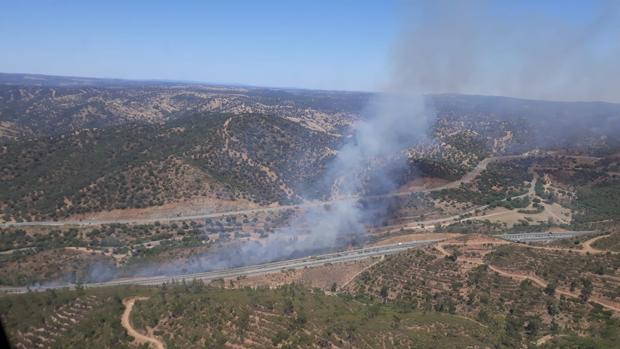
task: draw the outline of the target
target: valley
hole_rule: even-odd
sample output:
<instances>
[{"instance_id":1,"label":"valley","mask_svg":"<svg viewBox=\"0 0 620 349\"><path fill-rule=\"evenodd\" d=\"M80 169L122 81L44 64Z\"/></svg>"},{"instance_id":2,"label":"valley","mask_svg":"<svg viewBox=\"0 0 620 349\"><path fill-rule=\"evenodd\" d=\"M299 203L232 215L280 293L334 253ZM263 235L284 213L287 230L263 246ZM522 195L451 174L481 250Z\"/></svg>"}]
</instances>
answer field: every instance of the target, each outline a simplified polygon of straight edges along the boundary
<instances>
[{"instance_id":1,"label":"valley","mask_svg":"<svg viewBox=\"0 0 620 349\"><path fill-rule=\"evenodd\" d=\"M374 96L364 93L227 87L199 84L143 84L84 82L49 78L37 84L0 83L2 134L0 141L0 182L0 306L2 319L17 347L68 347L81 344L93 347L335 347L405 347L414 343L442 343L443 347L551 347L581 345L610 346L620 335L617 330L620 299L618 242L620 139L620 107L613 104L548 102L466 95L434 95L425 97L435 107L424 136L407 146L348 167L338 163L359 134L359 123L371 122L363 108ZM599 126L575 128L584 113L600 119Z\"/></svg>"}]
</instances>

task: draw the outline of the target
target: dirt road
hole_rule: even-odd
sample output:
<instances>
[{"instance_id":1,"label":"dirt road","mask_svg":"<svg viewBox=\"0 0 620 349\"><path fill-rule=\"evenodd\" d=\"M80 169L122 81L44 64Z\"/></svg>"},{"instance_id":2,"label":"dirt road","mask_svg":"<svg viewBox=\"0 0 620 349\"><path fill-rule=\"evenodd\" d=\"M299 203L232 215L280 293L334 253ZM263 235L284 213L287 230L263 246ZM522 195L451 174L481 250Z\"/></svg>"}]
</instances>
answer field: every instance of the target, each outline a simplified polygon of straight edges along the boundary
<instances>
[{"instance_id":1,"label":"dirt road","mask_svg":"<svg viewBox=\"0 0 620 349\"><path fill-rule=\"evenodd\" d=\"M558 247L542 246L526 245L522 244L518 246L534 249L547 250L557 252L568 252L580 254L609 254L618 254L618 252L597 249L591 246L594 242L598 240L610 236L608 235L603 235L592 238L586 241L582 244L583 249L575 249Z\"/></svg>"},{"instance_id":2,"label":"dirt road","mask_svg":"<svg viewBox=\"0 0 620 349\"><path fill-rule=\"evenodd\" d=\"M499 274L506 277L521 281L526 279L531 281L538 286L542 288L546 288L548 284L545 280L537 276L527 274L515 273L500 269L492 265L488 265L489 269L490 269ZM613 302L597 297L590 297L589 301L600 305L605 308L620 313L620 307L617 303ZM573 298L579 298L579 295L573 292L560 288L556 288L555 293L559 295L562 295Z\"/></svg>"},{"instance_id":3,"label":"dirt road","mask_svg":"<svg viewBox=\"0 0 620 349\"><path fill-rule=\"evenodd\" d=\"M547 281L535 275L532 275L528 273L518 273L504 270L490 264L486 263L481 260L467 259L467 262L472 262L481 265L487 265L489 269L505 277L520 281L529 280L541 288L546 288L548 284ZM620 313L620 306L618 303L599 298L600 297L591 297L589 301L600 305L603 307L618 313ZM445 250L444 246L453 244L458 246L460 243L440 242L434 246L442 255L447 256L450 254ZM579 295L573 292L560 288L556 288L555 293L558 295L562 295L573 298L579 298ZM520 244L518 246L531 248L531 246ZM566 251L569 249L551 248L554 250L562 250ZM505 241L501 244L512 244L514 243ZM597 237L588 241L591 241L601 237Z\"/></svg>"},{"instance_id":4,"label":"dirt road","mask_svg":"<svg viewBox=\"0 0 620 349\"><path fill-rule=\"evenodd\" d=\"M125 328L130 336L134 337L136 343L141 345L146 343L150 344L152 348L159 349L165 349L164 344L160 340L156 338L151 336L145 335L137 331L132 325L130 320L130 316L134 305L136 301L140 300L144 300L149 299L146 297L132 297L122 300L125 307L125 310L122 316L121 321L122 326Z\"/></svg>"},{"instance_id":5,"label":"dirt road","mask_svg":"<svg viewBox=\"0 0 620 349\"><path fill-rule=\"evenodd\" d=\"M590 253L608 253L617 254L618 252L602 250L597 249L592 246L593 243L600 239L605 238L609 236L609 234L604 235L598 236L584 242L582 246L583 246L583 251Z\"/></svg>"}]
</instances>

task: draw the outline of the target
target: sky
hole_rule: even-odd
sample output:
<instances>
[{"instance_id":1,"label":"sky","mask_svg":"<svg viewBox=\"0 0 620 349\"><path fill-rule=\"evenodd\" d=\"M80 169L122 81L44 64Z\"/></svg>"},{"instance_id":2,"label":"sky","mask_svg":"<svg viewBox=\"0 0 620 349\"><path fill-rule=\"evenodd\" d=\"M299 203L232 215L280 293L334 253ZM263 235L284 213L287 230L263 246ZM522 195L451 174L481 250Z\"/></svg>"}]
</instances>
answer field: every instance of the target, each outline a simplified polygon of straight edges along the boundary
<instances>
[{"instance_id":1,"label":"sky","mask_svg":"<svg viewBox=\"0 0 620 349\"><path fill-rule=\"evenodd\" d=\"M328 89L365 90L373 89L383 75L390 46L398 31L398 3L390 1L177 1L97 1L1 0L0 5L0 71L11 72L139 79L165 79L246 84L264 86L301 87Z\"/></svg>"},{"instance_id":2,"label":"sky","mask_svg":"<svg viewBox=\"0 0 620 349\"><path fill-rule=\"evenodd\" d=\"M606 29L590 29L608 9L606 1L536 1L415 1L399 0L367 1L340 0L258 1L169 1L111 0L103 1L1 0L0 5L0 72L136 79L180 80L265 86L367 91L379 91L396 85L413 84L424 92L456 92L529 96L522 83L542 73L533 66L549 70L536 57L539 50L546 64L551 58L544 49L548 40L572 57L562 69L579 70L603 63L590 80L616 76L617 69L609 74L601 70L616 59L618 38ZM584 93L593 89L589 85L565 97L612 100L618 97L599 92L609 87L598 87L596 93ZM562 87L583 81L557 71L558 78L552 83ZM464 68L470 74L484 75L484 81L474 78L460 79ZM495 82L504 80L517 87L507 88ZM501 48L512 41L525 47ZM461 64L461 57L475 61L476 65ZM539 93L552 98L563 99L556 93ZM573 39L589 43L573 44ZM506 70L513 74L504 78Z\"/></svg>"}]
</instances>

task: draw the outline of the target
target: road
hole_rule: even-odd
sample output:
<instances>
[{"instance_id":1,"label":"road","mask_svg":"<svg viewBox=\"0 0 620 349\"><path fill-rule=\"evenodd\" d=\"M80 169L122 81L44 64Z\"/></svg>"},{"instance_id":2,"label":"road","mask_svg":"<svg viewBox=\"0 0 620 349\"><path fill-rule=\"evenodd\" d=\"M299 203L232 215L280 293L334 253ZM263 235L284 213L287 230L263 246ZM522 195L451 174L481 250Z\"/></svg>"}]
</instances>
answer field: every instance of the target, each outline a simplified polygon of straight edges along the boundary
<instances>
[{"instance_id":1,"label":"road","mask_svg":"<svg viewBox=\"0 0 620 349\"><path fill-rule=\"evenodd\" d=\"M506 214L507 211L498 212L477 216L475 214L489 208L489 205L482 205L470 209L464 212L450 216L421 221L412 222L405 227L412 229L420 228L423 226L427 229L435 228L436 224L459 222L465 222L471 220L480 220L491 217ZM511 200L518 199L528 196L534 196L535 185L537 180L535 175L526 193L510 197ZM390 230L391 232L395 232L405 225L399 224L393 226L399 228L394 230ZM453 187L450 182L441 188L446 190L446 186ZM514 158L516 156L510 156L510 158ZM382 228L391 228L391 226ZM436 188L432 189L436 191Z\"/></svg>"},{"instance_id":2,"label":"road","mask_svg":"<svg viewBox=\"0 0 620 349\"><path fill-rule=\"evenodd\" d=\"M375 199L407 196L416 193L425 193L459 187L461 184L470 182L486 169L489 163L497 161L505 161L536 156L534 155L524 154L522 155L509 155L486 158L479 162L477 166L458 180L438 187L421 190L389 193L380 195L354 196L325 201L314 201L293 205L285 205L274 207L265 207L253 209L240 210L171 217L138 218L134 219L96 220L73 220L51 221L39 221L7 223L0 223L0 227L21 226L62 226L66 225L81 226L108 224L145 224L157 222L166 222L212 218L216 218L234 215L263 213L266 212L275 212L290 209L317 207L341 202L354 201L362 199Z\"/></svg>"},{"instance_id":3,"label":"road","mask_svg":"<svg viewBox=\"0 0 620 349\"><path fill-rule=\"evenodd\" d=\"M319 266L329 263L336 263L360 260L368 258L391 254L413 248L428 245L442 240L420 240L414 241L345 251L282 261L215 271L192 273L170 276L136 277L112 280L104 282L82 284L85 288L128 285L160 285L166 283L196 280L208 281L223 278L232 278L240 276L248 276L259 275L277 272L287 269L301 269L307 267ZM0 287L0 292L11 293L26 293L30 289L26 287ZM48 289L72 288L76 285L56 285L54 286L31 287L30 291L44 291Z\"/></svg>"},{"instance_id":4,"label":"road","mask_svg":"<svg viewBox=\"0 0 620 349\"><path fill-rule=\"evenodd\" d=\"M515 271L505 270L484 261L483 258L470 258L465 257L456 259L460 263L472 263L480 265L487 265L489 269L501 275L518 281L529 280L541 288L546 288L548 284L546 280L536 275L521 271ZM541 241L540 239L544 237L548 237L549 232L534 232L536 233L513 234L507 234L496 236L512 242L505 242L508 244L516 242ZM590 297L589 301L593 302L613 311L620 313L620 308L619 304L611 300L598 297ZM569 231L560 233L550 233L556 236L553 239L569 238L575 236L594 233L591 231ZM573 298L579 298L579 295L569 290L566 290L559 287L555 289L555 296L561 295ZM575 252L580 250L564 248L555 248L527 245L523 246L527 248L546 249L557 251L570 251ZM442 255L447 256L451 254L443 247L450 242L440 242L435 247ZM601 237L596 237L589 240L584 244L590 244ZM471 241L465 241L464 244L471 244ZM507 239L508 236L513 239Z\"/></svg>"},{"instance_id":5,"label":"road","mask_svg":"<svg viewBox=\"0 0 620 349\"><path fill-rule=\"evenodd\" d=\"M125 306L125 310L122 315L121 320L121 325L126 329L129 336L134 337L135 342L140 345L145 344L149 344L156 349L164 349L165 347L163 343L158 339L152 336L148 335L144 335L134 328L131 322L131 313L136 301L145 300L149 297L131 297L123 300L123 305Z\"/></svg>"},{"instance_id":6,"label":"road","mask_svg":"<svg viewBox=\"0 0 620 349\"><path fill-rule=\"evenodd\" d=\"M494 236L502 239L511 241L516 242L531 242L550 241L569 238L596 233L596 231L568 231L564 232L535 232L531 233L511 234L506 234Z\"/></svg>"}]
</instances>

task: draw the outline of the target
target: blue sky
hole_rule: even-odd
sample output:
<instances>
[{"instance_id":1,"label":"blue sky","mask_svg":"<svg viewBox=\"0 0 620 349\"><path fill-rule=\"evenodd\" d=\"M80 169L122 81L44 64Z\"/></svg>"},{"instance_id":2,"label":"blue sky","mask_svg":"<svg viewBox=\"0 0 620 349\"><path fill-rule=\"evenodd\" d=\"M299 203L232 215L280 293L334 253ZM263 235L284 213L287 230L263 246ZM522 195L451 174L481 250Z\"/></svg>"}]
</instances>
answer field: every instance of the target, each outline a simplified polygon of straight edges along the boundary
<instances>
[{"instance_id":1,"label":"blue sky","mask_svg":"<svg viewBox=\"0 0 620 349\"><path fill-rule=\"evenodd\" d=\"M0 56L0 71L140 79L174 79L261 85L345 89L371 89L384 74L385 61L399 24L396 2L331 1L42 1L19 0L0 2L0 46L4 52Z\"/></svg>"},{"instance_id":2,"label":"blue sky","mask_svg":"<svg viewBox=\"0 0 620 349\"><path fill-rule=\"evenodd\" d=\"M378 1L344 0L321 1L242 1L238 0L218 1L103 1L1 0L0 5L0 72L11 72L118 78L185 80L270 86L357 90L378 90L389 80L394 48L405 27L411 27L413 22L433 21L433 15L419 2L390 0ZM502 1L495 4L495 10L480 16L495 16L500 19L530 12L548 14L559 20L578 23L590 19L594 5L589 1L556 1L544 2L531 0L510 2Z\"/></svg>"}]
</instances>

